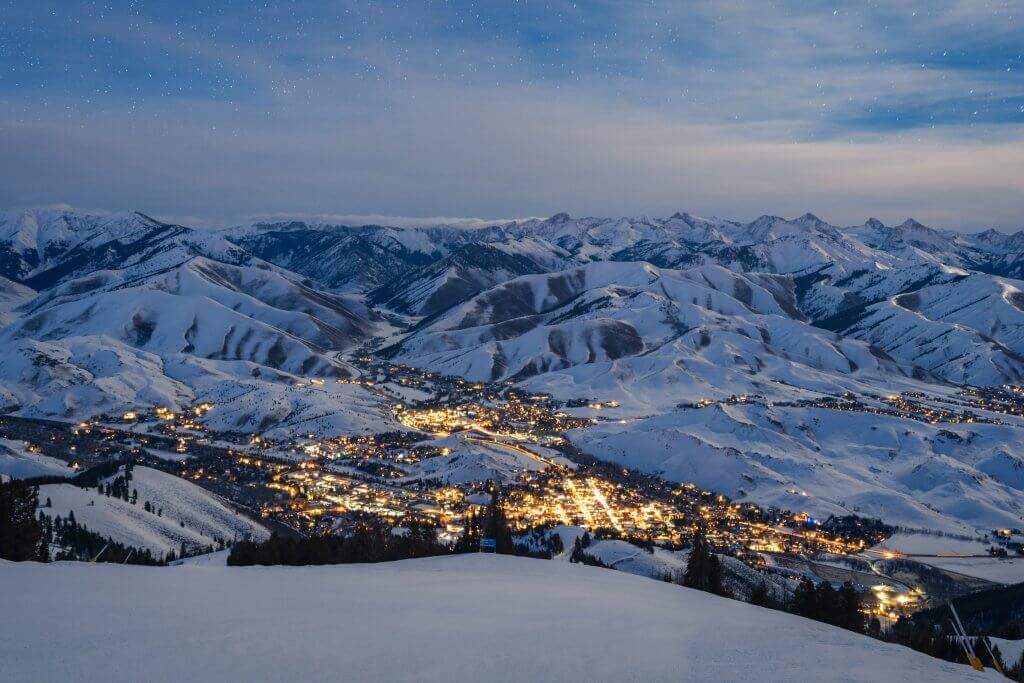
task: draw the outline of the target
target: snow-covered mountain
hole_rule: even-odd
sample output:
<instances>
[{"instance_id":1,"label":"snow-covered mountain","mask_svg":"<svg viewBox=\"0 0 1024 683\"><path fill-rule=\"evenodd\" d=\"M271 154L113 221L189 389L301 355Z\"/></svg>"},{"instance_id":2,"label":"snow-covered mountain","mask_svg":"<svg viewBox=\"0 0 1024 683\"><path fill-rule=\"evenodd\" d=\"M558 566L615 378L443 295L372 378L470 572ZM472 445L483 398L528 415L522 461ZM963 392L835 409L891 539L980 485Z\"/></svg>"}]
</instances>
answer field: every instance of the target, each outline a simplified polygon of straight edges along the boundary
<instances>
[{"instance_id":1,"label":"snow-covered mountain","mask_svg":"<svg viewBox=\"0 0 1024 683\"><path fill-rule=\"evenodd\" d=\"M909 359L904 363L871 344L809 325L797 309L792 280L783 276L732 272L716 265L669 271L646 264L595 262L560 274L523 276L492 289L421 324L387 352L403 362L481 381L516 379L531 389L618 403L617 419L573 434L574 443L598 457L681 481L694 481L736 497L824 515L857 513L894 519L913 526L974 531L994 522L1014 526L1023 518L1024 424L958 426L929 424L904 418L793 405L796 401L848 394L868 396L907 391L950 398L954 390ZM736 394L759 396L759 400L698 410L687 406L706 400L723 401Z\"/></svg>"},{"instance_id":2,"label":"snow-covered mountain","mask_svg":"<svg viewBox=\"0 0 1024 683\"><path fill-rule=\"evenodd\" d=\"M673 270L718 265L738 273L767 273L790 277L799 312L816 326L861 338L901 359L951 381L987 385L1018 381L1021 369L1013 354L1024 352L1024 346L1004 341L1016 312L1000 318L938 315L921 308L878 331L876 321L891 318L897 297L933 288L926 296L945 299L950 307L977 305L973 292L1017 289L1015 277L1024 272L1024 232L1010 235L988 231L971 235L935 230L910 219L895 227L870 219L860 226L836 227L809 213L791 220L766 215L747 223L678 213L668 218L572 218L566 214L485 228L447 227L407 228L320 226L301 224L258 225L225 233L239 244L284 267L294 267L326 287L367 291L369 304L404 315L434 317L488 289L522 275L559 272L597 261L642 262ZM927 357L900 353L906 338L923 347L944 346L951 334L950 354ZM969 276L968 284L953 286Z\"/></svg>"},{"instance_id":3,"label":"snow-covered mountain","mask_svg":"<svg viewBox=\"0 0 1024 683\"><path fill-rule=\"evenodd\" d=\"M284 222L202 232L135 214L93 215L49 210L0 214L0 344L0 404L23 415L78 418L130 407L216 402L207 419L215 428L286 435L295 430L341 433L395 427L380 398L335 383L308 383L307 376L334 377L352 372L343 356L368 344L403 362L480 381L510 381L563 398L616 401L609 420L572 438L594 455L759 502L831 512L862 512L917 525L962 530L1020 524L1023 486L1019 418L1006 417L1003 425L934 424L886 413L884 396L906 392L955 406L960 385L1019 384L1024 376L1024 280L1024 232L962 234L931 229L912 220L890 227L874 219L853 227L834 226L809 213L792 220L766 215L748 223L679 213L666 218L573 218L565 214L500 225L411 227L345 226ZM843 395L861 402L857 411L821 407L820 401ZM755 397L743 405L728 405L734 396ZM851 447L870 434L870 449ZM719 404L702 410L689 407L708 400Z\"/></svg>"},{"instance_id":4,"label":"snow-covered mountain","mask_svg":"<svg viewBox=\"0 0 1024 683\"><path fill-rule=\"evenodd\" d=\"M428 265L417 268L370 291L367 298L370 303L404 314L422 316L440 313L476 294L520 275L557 271L569 266L573 263L541 240L526 239L521 241L491 244L473 243L457 248L448 255Z\"/></svg>"},{"instance_id":5,"label":"snow-covered mountain","mask_svg":"<svg viewBox=\"0 0 1024 683\"><path fill-rule=\"evenodd\" d=\"M411 364L436 368L477 380L522 379L545 373L630 358L646 365L662 359L684 374L701 377L706 367L716 375L742 374L727 390L746 389L752 381L800 373L847 373L868 367L898 374L903 369L863 343L851 342L833 333L810 326L797 309L791 280L771 274L741 274L714 265L681 270L664 270L645 263L595 262L556 274L524 276L499 285L418 325L389 353Z\"/></svg>"},{"instance_id":6,"label":"snow-covered mountain","mask_svg":"<svg viewBox=\"0 0 1024 683\"><path fill-rule=\"evenodd\" d=\"M113 217L30 211L5 218L6 251L20 257L8 263L8 272L18 275L21 289L6 288L19 305L5 314L10 322L0 333L7 352L0 356L0 396L4 405L30 415L78 417L136 406L189 404L197 392L226 378L288 383L304 375L334 377L349 374L335 354L355 346L383 329L378 319L356 298L314 288L308 280L256 258L217 234L161 223L138 213ZM30 299L25 285L38 292Z\"/></svg>"}]
</instances>

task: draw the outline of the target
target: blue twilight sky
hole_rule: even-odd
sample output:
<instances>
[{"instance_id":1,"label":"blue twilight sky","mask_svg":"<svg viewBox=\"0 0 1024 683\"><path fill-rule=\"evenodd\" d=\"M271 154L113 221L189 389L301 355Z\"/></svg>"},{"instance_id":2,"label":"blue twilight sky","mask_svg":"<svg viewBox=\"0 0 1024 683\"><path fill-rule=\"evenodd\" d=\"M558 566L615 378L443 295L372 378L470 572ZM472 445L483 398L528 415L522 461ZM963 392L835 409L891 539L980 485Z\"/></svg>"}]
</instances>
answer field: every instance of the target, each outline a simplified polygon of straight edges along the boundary
<instances>
[{"instance_id":1,"label":"blue twilight sky","mask_svg":"<svg viewBox=\"0 0 1024 683\"><path fill-rule=\"evenodd\" d=\"M328 2L112 2L0 0L0 207L63 203L84 208L133 208L168 217L219 224L278 214L350 217L354 215L515 217L567 211L575 215L667 215L677 210L747 219L762 213L797 215L809 210L834 223L859 223L872 214L892 223L910 215L938 227L1024 229L1024 0L952 0L861 2L632 1Z\"/></svg>"}]
</instances>

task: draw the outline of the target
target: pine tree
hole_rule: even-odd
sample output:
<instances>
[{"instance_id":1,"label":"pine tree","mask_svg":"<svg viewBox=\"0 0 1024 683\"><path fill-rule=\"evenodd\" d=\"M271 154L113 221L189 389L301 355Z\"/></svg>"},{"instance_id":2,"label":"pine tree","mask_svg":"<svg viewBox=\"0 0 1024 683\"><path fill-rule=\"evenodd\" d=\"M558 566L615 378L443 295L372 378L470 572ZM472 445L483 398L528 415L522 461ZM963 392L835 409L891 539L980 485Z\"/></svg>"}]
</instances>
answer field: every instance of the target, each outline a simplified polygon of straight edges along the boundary
<instances>
[{"instance_id":1,"label":"pine tree","mask_svg":"<svg viewBox=\"0 0 1024 683\"><path fill-rule=\"evenodd\" d=\"M501 554L514 554L515 550L511 529L499 500L498 487L494 486L492 490L492 495L484 527L483 537L495 539L495 552Z\"/></svg>"},{"instance_id":2,"label":"pine tree","mask_svg":"<svg viewBox=\"0 0 1024 683\"><path fill-rule=\"evenodd\" d=\"M50 562L50 558L49 545L46 539L42 539L38 544L35 557L35 561L43 563L47 563Z\"/></svg>"},{"instance_id":3,"label":"pine tree","mask_svg":"<svg viewBox=\"0 0 1024 683\"><path fill-rule=\"evenodd\" d=\"M726 594L723 582L723 574L720 561L713 552L704 535L703 530L698 530L694 537L690 554L683 577L683 585L692 588L721 595Z\"/></svg>"},{"instance_id":4,"label":"pine tree","mask_svg":"<svg viewBox=\"0 0 1024 683\"><path fill-rule=\"evenodd\" d=\"M762 580L753 590L750 597L750 603L762 607L769 607L772 603L769 593L766 582Z\"/></svg>"},{"instance_id":5,"label":"pine tree","mask_svg":"<svg viewBox=\"0 0 1024 683\"><path fill-rule=\"evenodd\" d=\"M815 618L826 623L840 626L841 614L838 608L838 597L836 592L828 581L824 581L817 587L817 608Z\"/></svg>"},{"instance_id":6,"label":"pine tree","mask_svg":"<svg viewBox=\"0 0 1024 683\"><path fill-rule=\"evenodd\" d=\"M583 549L580 537L577 536L574 541L574 545L573 550L570 556L570 563L579 563L583 561Z\"/></svg>"},{"instance_id":7,"label":"pine tree","mask_svg":"<svg viewBox=\"0 0 1024 683\"><path fill-rule=\"evenodd\" d=\"M35 515L38 502L38 495L36 489L16 480L5 483L0 480L0 558L17 561L32 559L36 554L41 535L41 529Z\"/></svg>"},{"instance_id":8,"label":"pine tree","mask_svg":"<svg viewBox=\"0 0 1024 683\"><path fill-rule=\"evenodd\" d=\"M817 592L812 581L805 577L800 583L794 593L793 598L793 612L801 616L808 618L816 618L818 613Z\"/></svg>"},{"instance_id":9,"label":"pine tree","mask_svg":"<svg viewBox=\"0 0 1024 683\"><path fill-rule=\"evenodd\" d=\"M851 582L848 581L844 583L839 592L839 608L842 614L840 626L849 630L859 633L865 633L865 616L860 608L860 600L856 590Z\"/></svg>"}]
</instances>

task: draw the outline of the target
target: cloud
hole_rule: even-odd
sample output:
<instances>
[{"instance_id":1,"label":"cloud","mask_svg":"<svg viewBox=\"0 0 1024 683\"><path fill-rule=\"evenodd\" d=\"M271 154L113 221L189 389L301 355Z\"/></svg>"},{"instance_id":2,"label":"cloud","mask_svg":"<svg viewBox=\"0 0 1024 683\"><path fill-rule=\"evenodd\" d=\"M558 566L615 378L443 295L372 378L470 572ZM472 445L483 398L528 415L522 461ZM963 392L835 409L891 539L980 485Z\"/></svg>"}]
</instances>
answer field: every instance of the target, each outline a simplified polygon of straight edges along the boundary
<instances>
[{"instance_id":1,"label":"cloud","mask_svg":"<svg viewBox=\"0 0 1024 683\"><path fill-rule=\"evenodd\" d=\"M678 209L745 219L764 213L796 215L810 210L836 222L859 222L871 214L892 222L910 215L938 226L1018 229L1024 205L1024 143L1019 129L987 133L981 140L933 130L917 138L880 133L852 143L840 141L774 142L742 126L682 123L643 109L573 104L520 93L511 100L478 90L425 103L415 111L389 111L367 121L293 129L246 127L226 136L206 128L181 127L168 131L114 121L81 129L40 122L0 128L0 142L8 162L0 167L0 181L5 205L25 205L54 202L135 208L161 215L179 215L183 210L221 222L238 222L252 216L337 214L371 216L382 206L395 216L485 216L548 215L564 209L575 215L668 214Z\"/></svg>"},{"instance_id":2,"label":"cloud","mask_svg":"<svg viewBox=\"0 0 1024 683\"><path fill-rule=\"evenodd\" d=\"M37 27L7 37L28 58L11 63L11 75L0 87L0 141L6 156L0 171L0 205L18 206L54 202L125 207L216 224L285 214L359 219L377 216L487 216L667 213L680 209L745 218L764 212L796 215L810 209L837 222L858 222L870 214L897 221L907 215L948 227L1021 228L1024 69L1019 50L1024 10L1016 0L991 8L964 1L938 0L924 8L899 0L872 9L856 4L711 2L663 3L602 0L594 3L424 4L396 7L345 2L280 10L227 3L202 14L186 1L141 10L117 3L109 12L69 5L64 14L35 13L23 5L10 24Z\"/></svg>"}]
</instances>

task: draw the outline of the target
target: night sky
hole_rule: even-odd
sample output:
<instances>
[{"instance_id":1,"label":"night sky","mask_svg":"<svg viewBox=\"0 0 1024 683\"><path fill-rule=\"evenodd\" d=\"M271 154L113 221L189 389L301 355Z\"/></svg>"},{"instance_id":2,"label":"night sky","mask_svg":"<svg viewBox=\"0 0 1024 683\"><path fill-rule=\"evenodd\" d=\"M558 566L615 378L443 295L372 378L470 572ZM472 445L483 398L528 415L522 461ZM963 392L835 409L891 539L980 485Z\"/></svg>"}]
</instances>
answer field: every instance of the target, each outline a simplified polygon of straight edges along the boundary
<instances>
[{"instance_id":1,"label":"night sky","mask_svg":"<svg viewBox=\"0 0 1024 683\"><path fill-rule=\"evenodd\" d=\"M911 215L936 227L1024 229L1024 0L849 3L787 2L502 2L61 2L0 0L0 207L62 204L89 209L136 209L173 219L214 226L276 215L330 217L349 222L367 216L515 218L567 211L574 215L667 215L678 210L743 219L766 213L794 216L809 210L836 224L860 223L870 215L895 223Z\"/></svg>"}]
</instances>

